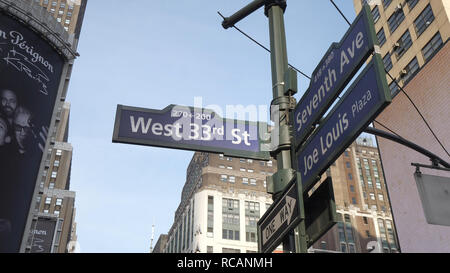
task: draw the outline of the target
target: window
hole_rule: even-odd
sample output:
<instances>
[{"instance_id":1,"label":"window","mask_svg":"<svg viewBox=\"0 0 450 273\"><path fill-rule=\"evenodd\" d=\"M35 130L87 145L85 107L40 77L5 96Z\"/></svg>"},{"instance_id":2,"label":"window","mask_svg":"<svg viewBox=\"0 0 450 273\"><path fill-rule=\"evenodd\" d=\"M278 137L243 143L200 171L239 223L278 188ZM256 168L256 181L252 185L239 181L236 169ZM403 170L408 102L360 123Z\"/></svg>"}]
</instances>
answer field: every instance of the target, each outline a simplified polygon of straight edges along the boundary
<instances>
[{"instance_id":1,"label":"window","mask_svg":"<svg viewBox=\"0 0 450 273\"><path fill-rule=\"evenodd\" d=\"M356 205L357 203L356 198L354 197L352 197L352 204Z\"/></svg>"},{"instance_id":2,"label":"window","mask_svg":"<svg viewBox=\"0 0 450 273\"><path fill-rule=\"evenodd\" d=\"M55 183L54 182L50 182L49 185L48 189L49 188L50 189L54 189Z\"/></svg>"},{"instance_id":3,"label":"window","mask_svg":"<svg viewBox=\"0 0 450 273\"><path fill-rule=\"evenodd\" d=\"M260 217L260 206L258 202L255 202L245 201L245 210L246 232L246 241L249 242L256 242L257 240L257 223Z\"/></svg>"},{"instance_id":4,"label":"window","mask_svg":"<svg viewBox=\"0 0 450 273\"><path fill-rule=\"evenodd\" d=\"M51 178L56 178L57 174L57 172L56 171L52 171Z\"/></svg>"},{"instance_id":5,"label":"window","mask_svg":"<svg viewBox=\"0 0 450 273\"><path fill-rule=\"evenodd\" d=\"M246 161L246 159L242 158L240 158L240 163L245 163Z\"/></svg>"},{"instance_id":6,"label":"window","mask_svg":"<svg viewBox=\"0 0 450 273\"><path fill-rule=\"evenodd\" d=\"M228 181L231 183L235 183L235 176L229 176Z\"/></svg>"},{"instance_id":7,"label":"window","mask_svg":"<svg viewBox=\"0 0 450 273\"><path fill-rule=\"evenodd\" d=\"M383 26L378 32L377 35L378 40L380 47L384 45L383 44L386 42L386 38Z\"/></svg>"},{"instance_id":8,"label":"window","mask_svg":"<svg viewBox=\"0 0 450 273\"><path fill-rule=\"evenodd\" d=\"M394 96L399 92L399 87L395 80L395 79L389 84L389 88L391 92L391 95Z\"/></svg>"},{"instance_id":9,"label":"window","mask_svg":"<svg viewBox=\"0 0 450 273\"><path fill-rule=\"evenodd\" d=\"M219 168L225 169L225 166L223 165L219 165Z\"/></svg>"},{"instance_id":10,"label":"window","mask_svg":"<svg viewBox=\"0 0 450 273\"><path fill-rule=\"evenodd\" d=\"M383 194L379 193L378 195L378 199L381 201L384 201Z\"/></svg>"},{"instance_id":11,"label":"window","mask_svg":"<svg viewBox=\"0 0 450 273\"><path fill-rule=\"evenodd\" d=\"M227 166L226 168L230 170L234 169L233 168L232 166Z\"/></svg>"},{"instance_id":12,"label":"window","mask_svg":"<svg viewBox=\"0 0 450 273\"><path fill-rule=\"evenodd\" d=\"M415 7L418 2L418 0L406 0L406 2L410 11Z\"/></svg>"},{"instance_id":13,"label":"window","mask_svg":"<svg viewBox=\"0 0 450 273\"><path fill-rule=\"evenodd\" d=\"M374 22L375 23L379 20L380 16L380 15L379 11L378 6L376 6L371 10L373 11L371 11Z\"/></svg>"},{"instance_id":14,"label":"window","mask_svg":"<svg viewBox=\"0 0 450 273\"><path fill-rule=\"evenodd\" d=\"M350 162L346 162L346 167L349 168L351 167Z\"/></svg>"},{"instance_id":15,"label":"window","mask_svg":"<svg viewBox=\"0 0 450 273\"><path fill-rule=\"evenodd\" d=\"M404 13L402 9L398 9L389 17L388 21L388 25L391 33L392 33L395 31L405 18Z\"/></svg>"},{"instance_id":16,"label":"window","mask_svg":"<svg viewBox=\"0 0 450 273\"><path fill-rule=\"evenodd\" d=\"M391 4L392 0L384 0L382 1L383 5L384 10L385 9Z\"/></svg>"},{"instance_id":17,"label":"window","mask_svg":"<svg viewBox=\"0 0 450 273\"><path fill-rule=\"evenodd\" d=\"M421 14L418 16L414 22L415 27L416 31L418 37L425 31L434 19L434 16L430 4L428 4L427 7L425 7Z\"/></svg>"},{"instance_id":18,"label":"window","mask_svg":"<svg viewBox=\"0 0 450 273\"><path fill-rule=\"evenodd\" d=\"M248 184L249 180L248 178L244 177L242 179L242 183L244 184Z\"/></svg>"},{"instance_id":19,"label":"window","mask_svg":"<svg viewBox=\"0 0 450 273\"><path fill-rule=\"evenodd\" d=\"M418 62L416 57L414 57L411 61L401 72L401 77L405 85L407 83L410 78L411 78L419 68Z\"/></svg>"},{"instance_id":20,"label":"window","mask_svg":"<svg viewBox=\"0 0 450 273\"><path fill-rule=\"evenodd\" d=\"M51 204L51 202L52 198L50 197L46 197L45 204Z\"/></svg>"},{"instance_id":21,"label":"window","mask_svg":"<svg viewBox=\"0 0 450 273\"><path fill-rule=\"evenodd\" d=\"M222 238L232 240L240 240L240 227L239 204L239 200L223 198L222 205L222 227L223 225L222 234Z\"/></svg>"},{"instance_id":22,"label":"window","mask_svg":"<svg viewBox=\"0 0 450 273\"><path fill-rule=\"evenodd\" d=\"M375 194L373 193L369 193L370 197L372 200L377 200L375 198Z\"/></svg>"},{"instance_id":23,"label":"window","mask_svg":"<svg viewBox=\"0 0 450 273\"><path fill-rule=\"evenodd\" d=\"M207 235L208 237L212 237L213 235L214 217L214 197L212 196L208 196L208 200L207 221Z\"/></svg>"},{"instance_id":24,"label":"window","mask_svg":"<svg viewBox=\"0 0 450 273\"><path fill-rule=\"evenodd\" d=\"M389 246L388 244L386 230L382 219L378 219L379 230L381 235L382 245L384 252L389 252Z\"/></svg>"},{"instance_id":25,"label":"window","mask_svg":"<svg viewBox=\"0 0 450 273\"><path fill-rule=\"evenodd\" d=\"M255 171L253 169L249 169L247 170L249 173L253 173Z\"/></svg>"},{"instance_id":26,"label":"window","mask_svg":"<svg viewBox=\"0 0 450 273\"><path fill-rule=\"evenodd\" d=\"M387 72L389 72L392 68L393 65L392 64L391 55L388 51L385 56L383 58L384 67Z\"/></svg>"},{"instance_id":27,"label":"window","mask_svg":"<svg viewBox=\"0 0 450 273\"><path fill-rule=\"evenodd\" d=\"M412 43L411 37L409 31L410 30L406 30L404 34L401 37L396 43L394 46L394 51L396 55L397 59L397 60L401 58L406 51L411 47Z\"/></svg>"},{"instance_id":28,"label":"window","mask_svg":"<svg viewBox=\"0 0 450 273\"><path fill-rule=\"evenodd\" d=\"M227 175L222 174L221 176L220 174L220 180L223 182L227 182L227 177L228 179Z\"/></svg>"},{"instance_id":29,"label":"window","mask_svg":"<svg viewBox=\"0 0 450 273\"><path fill-rule=\"evenodd\" d=\"M349 155L348 151L344 151L344 154L347 158Z\"/></svg>"},{"instance_id":30,"label":"window","mask_svg":"<svg viewBox=\"0 0 450 273\"><path fill-rule=\"evenodd\" d=\"M434 55L434 53L438 51L441 47L443 43L441 36L439 32L437 32L430 41L426 44L422 50L422 52L425 62L428 62Z\"/></svg>"},{"instance_id":31,"label":"window","mask_svg":"<svg viewBox=\"0 0 450 273\"><path fill-rule=\"evenodd\" d=\"M267 162L267 166L271 167L273 164L273 162L271 160Z\"/></svg>"},{"instance_id":32,"label":"window","mask_svg":"<svg viewBox=\"0 0 450 273\"><path fill-rule=\"evenodd\" d=\"M366 226L368 223L368 218L364 216L363 217L363 221Z\"/></svg>"},{"instance_id":33,"label":"window","mask_svg":"<svg viewBox=\"0 0 450 273\"><path fill-rule=\"evenodd\" d=\"M213 253L213 246L207 246L207 253Z\"/></svg>"},{"instance_id":34,"label":"window","mask_svg":"<svg viewBox=\"0 0 450 273\"><path fill-rule=\"evenodd\" d=\"M240 171L245 172L247 170L244 168L240 168Z\"/></svg>"},{"instance_id":35,"label":"window","mask_svg":"<svg viewBox=\"0 0 450 273\"><path fill-rule=\"evenodd\" d=\"M256 185L256 179L251 178L250 181L250 185Z\"/></svg>"},{"instance_id":36,"label":"window","mask_svg":"<svg viewBox=\"0 0 450 273\"><path fill-rule=\"evenodd\" d=\"M59 160L55 160L54 162L54 166L57 167L59 167L60 161Z\"/></svg>"},{"instance_id":37,"label":"window","mask_svg":"<svg viewBox=\"0 0 450 273\"><path fill-rule=\"evenodd\" d=\"M350 172L348 175L348 179L351 180L352 180L352 174Z\"/></svg>"},{"instance_id":38,"label":"window","mask_svg":"<svg viewBox=\"0 0 450 273\"><path fill-rule=\"evenodd\" d=\"M253 160L251 159L247 159L247 162L250 164L254 163L253 162Z\"/></svg>"},{"instance_id":39,"label":"window","mask_svg":"<svg viewBox=\"0 0 450 273\"><path fill-rule=\"evenodd\" d=\"M57 156L61 156L62 154L62 150L57 149L59 150L56 151L56 154Z\"/></svg>"},{"instance_id":40,"label":"window","mask_svg":"<svg viewBox=\"0 0 450 273\"><path fill-rule=\"evenodd\" d=\"M353 185L350 185L350 190L351 192L355 192L355 189Z\"/></svg>"}]
</instances>

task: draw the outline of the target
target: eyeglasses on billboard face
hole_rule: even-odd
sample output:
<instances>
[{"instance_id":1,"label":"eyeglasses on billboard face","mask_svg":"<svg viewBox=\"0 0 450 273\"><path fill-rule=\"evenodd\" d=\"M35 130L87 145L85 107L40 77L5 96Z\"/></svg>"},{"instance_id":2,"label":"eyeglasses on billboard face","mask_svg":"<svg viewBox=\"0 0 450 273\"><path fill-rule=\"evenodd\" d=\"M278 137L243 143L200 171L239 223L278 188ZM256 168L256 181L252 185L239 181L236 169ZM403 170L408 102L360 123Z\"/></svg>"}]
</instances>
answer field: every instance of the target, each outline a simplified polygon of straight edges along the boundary
<instances>
[{"instance_id":1,"label":"eyeglasses on billboard face","mask_svg":"<svg viewBox=\"0 0 450 273\"><path fill-rule=\"evenodd\" d=\"M17 100L13 98L12 99L2 98L1 101L2 105L7 105L16 104L17 102Z\"/></svg>"},{"instance_id":2,"label":"eyeglasses on billboard face","mask_svg":"<svg viewBox=\"0 0 450 273\"><path fill-rule=\"evenodd\" d=\"M27 125L28 126L23 126L16 124L14 126L15 131L19 133L26 134L30 132L31 131L31 127Z\"/></svg>"}]
</instances>

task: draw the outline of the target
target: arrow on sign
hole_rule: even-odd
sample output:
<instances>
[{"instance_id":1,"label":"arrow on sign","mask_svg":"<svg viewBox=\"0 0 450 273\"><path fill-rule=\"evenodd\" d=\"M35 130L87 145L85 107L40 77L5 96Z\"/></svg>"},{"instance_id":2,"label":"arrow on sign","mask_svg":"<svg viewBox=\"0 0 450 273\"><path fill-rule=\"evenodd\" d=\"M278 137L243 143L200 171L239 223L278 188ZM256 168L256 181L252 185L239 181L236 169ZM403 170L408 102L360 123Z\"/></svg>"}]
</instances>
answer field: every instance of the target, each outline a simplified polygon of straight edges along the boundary
<instances>
[{"instance_id":1,"label":"arrow on sign","mask_svg":"<svg viewBox=\"0 0 450 273\"><path fill-rule=\"evenodd\" d=\"M263 244L265 244L282 225L286 222L287 222L287 226L290 224L293 214L294 209L296 205L296 199L286 195L285 200L285 204L273 219L269 225L263 230Z\"/></svg>"}]
</instances>

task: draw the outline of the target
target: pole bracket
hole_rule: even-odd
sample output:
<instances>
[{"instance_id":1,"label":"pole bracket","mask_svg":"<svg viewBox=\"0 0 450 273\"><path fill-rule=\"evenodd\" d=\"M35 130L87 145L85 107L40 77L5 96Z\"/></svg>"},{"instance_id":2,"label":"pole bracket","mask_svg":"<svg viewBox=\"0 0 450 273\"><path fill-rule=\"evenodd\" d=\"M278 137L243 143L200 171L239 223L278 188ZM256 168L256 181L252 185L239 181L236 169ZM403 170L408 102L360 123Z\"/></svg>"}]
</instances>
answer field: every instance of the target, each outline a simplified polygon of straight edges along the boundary
<instances>
[{"instance_id":1,"label":"pole bracket","mask_svg":"<svg viewBox=\"0 0 450 273\"><path fill-rule=\"evenodd\" d=\"M266 0L264 13L268 18L268 13L271 7L275 6L279 6L283 11L283 13L285 12L287 5L286 0Z\"/></svg>"}]
</instances>

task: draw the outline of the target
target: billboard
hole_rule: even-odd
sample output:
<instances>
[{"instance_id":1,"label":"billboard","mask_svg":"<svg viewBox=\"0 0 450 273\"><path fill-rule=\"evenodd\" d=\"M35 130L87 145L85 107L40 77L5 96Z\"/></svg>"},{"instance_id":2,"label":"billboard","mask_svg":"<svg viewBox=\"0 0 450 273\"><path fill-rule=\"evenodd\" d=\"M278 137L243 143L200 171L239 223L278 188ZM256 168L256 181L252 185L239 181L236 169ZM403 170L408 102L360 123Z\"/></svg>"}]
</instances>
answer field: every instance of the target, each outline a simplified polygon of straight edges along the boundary
<instances>
[{"instance_id":1,"label":"billboard","mask_svg":"<svg viewBox=\"0 0 450 273\"><path fill-rule=\"evenodd\" d=\"M52 251L53 240L54 238L57 221L57 218L38 218L37 222L34 220L32 224L31 236L32 240L30 253L51 253Z\"/></svg>"},{"instance_id":2,"label":"billboard","mask_svg":"<svg viewBox=\"0 0 450 273\"><path fill-rule=\"evenodd\" d=\"M3 13L0 13L0 252L18 252L19 250L33 194L42 156L46 141L65 60L55 51L53 47L25 25Z\"/></svg>"}]
</instances>

